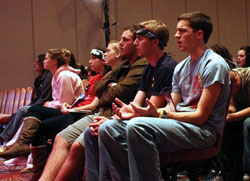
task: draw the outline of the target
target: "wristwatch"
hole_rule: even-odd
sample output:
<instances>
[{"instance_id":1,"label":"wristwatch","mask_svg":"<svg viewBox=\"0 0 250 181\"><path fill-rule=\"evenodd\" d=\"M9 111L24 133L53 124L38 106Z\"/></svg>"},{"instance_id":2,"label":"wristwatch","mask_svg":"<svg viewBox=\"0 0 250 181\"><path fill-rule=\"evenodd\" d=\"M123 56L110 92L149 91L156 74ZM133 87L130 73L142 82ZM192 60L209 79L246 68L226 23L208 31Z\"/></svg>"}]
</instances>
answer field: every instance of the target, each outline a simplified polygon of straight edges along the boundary
<instances>
[{"instance_id":1,"label":"wristwatch","mask_svg":"<svg viewBox=\"0 0 250 181\"><path fill-rule=\"evenodd\" d=\"M167 119L167 112L165 110L161 109L160 111L159 118L162 118Z\"/></svg>"},{"instance_id":2,"label":"wristwatch","mask_svg":"<svg viewBox=\"0 0 250 181\"><path fill-rule=\"evenodd\" d=\"M167 112L164 110L162 110L162 118L167 119Z\"/></svg>"}]
</instances>

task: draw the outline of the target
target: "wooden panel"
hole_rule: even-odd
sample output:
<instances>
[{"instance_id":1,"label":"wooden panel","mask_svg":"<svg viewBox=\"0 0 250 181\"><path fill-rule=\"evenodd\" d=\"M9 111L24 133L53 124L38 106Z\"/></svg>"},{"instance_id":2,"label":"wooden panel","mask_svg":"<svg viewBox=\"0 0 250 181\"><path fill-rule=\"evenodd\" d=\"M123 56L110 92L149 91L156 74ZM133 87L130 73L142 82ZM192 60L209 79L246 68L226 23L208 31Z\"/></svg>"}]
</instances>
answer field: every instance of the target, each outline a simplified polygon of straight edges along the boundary
<instances>
[{"instance_id":1,"label":"wooden panel","mask_svg":"<svg viewBox=\"0 0 250 181\"><path fill-rule=\"evenodd\" d=\"M26 88L21 88L21 92L19 104L19 107L24 106L25 102L26 92Z\"/></svg>"},{"instance_id":2,"label":"wooden panel","mask_svg":"<svg viewBox=\"0 0 250 181\"><path fill-rule=\"evenodd\" d=\"M7 101L8 93L8 89L4 89L3 96L2 104L1 109L1 113L5 113L6 101Z\"/></svg>"},{"instance_id":3,"label":"wooden panel","mask_svg":"<svg viewBox=\"0 0 250 181\"><path fill-rule=\"evenodd\" d=\"M165 50L166 52L170 52L174 58L178 61L180 61L184 59L187 56L186 53L183 53L179 51L176 43L176 38L174 37L176 29L177 21L177 17L181 15L181 14L185 12L185 0L178 0L172 1L174 0L168 0L162 1L154 0L153 3L153 19L157 19L162 21L168 26L170 33L169 41L166 49Z\"/></svg>"},{"instance_id":4,"label":"wooden panel","mask_svg":"<svg viewBox=\"0 0 250 181\"><path fill-rule=\"evenodd\" d=\"M32 99L34 89L31 87L27 87L26 92L25 102L25 106L30 104Z\"/></svg>"},{"instance_id":5,"label":"wooden panel","mask_svg":"<svg viewBox=\"0 0 250 181\"><path fill-rule=\"evenodd\" d=\"M227 47L233 56L236 58L237 52L240 47L247 44L247 28L246 13L247 15L246 8L246 1L244 0L228 0L226 1L218 1L219 17L219 37L220 43Z\"/></svg>"},{"instance_id":6,"label":"wooden panel","mask_svg":"<svg viewBox=\"0 0 250 181\"><path fill-rule=\"evenodd\" d=\"M81 63L88 64L89 54L90 49L97 46L105 46L105 40L104 31L102 28L104 20L103 12L100 7L101 0L39 0L35 1L31 0L10 0L6 1L2 0L0 3L0 34L1 38L0 45L1 62L0 71L0 88L10 88L32 86L34 79L34 75L32 62L37 54L44 53L50 48L61 47L70 48ZM207 1L201 0L139 0L135 1L121 0L109 0L110 20L110 24L117 22L116 26L110 27L111 33L111 39L119 39L123 28L129 25L153 18L161 20L169 26L170 32L170 40L166 50L174 54L177 60L183 59L186 55L178 51L174 36L177 16L187 11L199 10L203 11L211 16L214 23L214 31L208 45L216 43L220 43L227 46L235 58L239 47L243 45L250 44L250 0L211 0Z\"/></svg>"},{"instance_id":7,"label":"wooden panel","mask_svg":"<svg viewBox=\"0 0 250 181\"><path fill-rule=\"evenodd\" d=\"M202 1L198 0L187 0L187 12L200 11L206 14L211 17L211 20L213 24L213 31L211 35L207 44L208 47L214 44L218 44L219 37L218 30L218 23L217 18L218 20L217 9L217 0Z\"/></svg>"},{"instance_id":8,"label":"wooden panel","mask_svg":"<svg viewBox=\"0 0 250 181\"><path fill-rule=\"evenodd\" d=\"M24 0L17 1L15 0L9 0L7 1L0 1L0 34L1 38L0 45L1 64L0 69L1 76L0 77L0 88L8 88L21 87L24 85L28 85L32 84L34 76L33 75L33 54L32 33L31 10L31 5L30 1Z\"/></svg>"},{"instance_id":9,"label":"wooden panel","mask_svg":"<svg viewBox=\"0 0 250 181\"><path fill-rule=\"evenodd\" d=\"M21 93L21 88L16 88L15 91L15 98L13 108L13 113L15 113L19 108L19 104Z\"/></svg>"},{"instance_id":10,"label":"wooden panel","mask_svg":"<svg viewBox=\"0 0 250 181\"><path fill-rule=\"evenodd\" d=\"M119 40L121 34L118 34L118 17L119 13L118 8L118 4L120 0L112 0L110 1L109 2L109 14L110 30L110 40Z\"/></svg>"},{"instance_id":11,"label":"wooden panel","mask_svg":"<svg viewBox=\"0 0 250 181\"><path fill-rule=\"evenodd\" d=\"M33 17L35 51L35 54L46 53L47 50L51 48L67 48L71 50L77 58L76 47L76 27L75 6L74 1L70 0L52 0L54 1L48 0L43 0L41 1L33 1Z\"/></svg>"},{"instance_id":12,"label":"wooden panel","mask_svg":"<svg viewBox=\"0 0 250 181\"><path fill-rule=\"evenodd\" d=\"M120 39L121 33L122 33L124 28L128 26L135 25L139 23L140 22L147 20L152 19L152 15L151 2L150 0L139 0L133 1L122 0L118 1L118 13L119 11L117 29L118 35L118 39Z\"/></svg>"},{"instance_id":13,"label":"wooden panel","mask_svg":"<svg viewBox=\"0 0 250 181\"><path fill-rule=\"evenodd\" d=\"M0 112L2 107L3 96L4 90L0 90Z\"/></svg>"},{"instance_id":14,"label":"wooden panel","mask_svg":"<svg viewBox=\"0 0 250 181\"><path fill-rule=\"evenodd\" d=\"M92 48L101 47L105 48L105 39L104 30L102 29L102 25L104 18L102 13L103 13L101 8L100 1L86 0L76 0L76 4L77 24L77 37L78 37L77 41L79 57L79 61L85 65L88 65L89 58L89 54Z\"/></svg>"},{"instance_id":15,"label":"wooden panel","mask_svg":"<svg viewBox=\"0 0 250 181\"><path fill-rule=\"evenodd\" d=\"M8 93L6 104L4 113L8 114L12 114L15 97L15 89L10 89L9 88Z\"/></svg>"},{"instance_id":16,"label":"wooden panel","mask_svg":"<svg viewBox=\"0 0 250 181\"><path fill-rule=\"evenodd\" d=\"M247 14L247 18L246 21L248 26L247 29L247 35L248 45L250 45L250 1L249 0L245 0L247 4L246 9Z\"/></svg>"}]
</instances>

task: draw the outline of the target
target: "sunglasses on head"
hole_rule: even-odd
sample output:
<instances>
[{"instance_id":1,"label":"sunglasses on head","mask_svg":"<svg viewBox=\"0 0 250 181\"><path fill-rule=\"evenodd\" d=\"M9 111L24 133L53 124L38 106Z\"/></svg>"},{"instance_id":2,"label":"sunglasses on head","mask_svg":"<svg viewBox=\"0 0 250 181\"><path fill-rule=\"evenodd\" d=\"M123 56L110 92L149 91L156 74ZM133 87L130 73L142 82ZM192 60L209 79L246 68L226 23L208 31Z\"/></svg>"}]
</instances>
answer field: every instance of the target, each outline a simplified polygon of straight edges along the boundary
<instances>
[{"instance_id":1,"label":"sunglasses on head","mask_svg":"<svg viewBox=\"0 0 250 181\"><path fill-rule=\"evenodd\" d=\"M91 54L99 58L104 60L104 52L100 50L96 49L92 49L90 53Z\"/></svg>"}]
</instances>

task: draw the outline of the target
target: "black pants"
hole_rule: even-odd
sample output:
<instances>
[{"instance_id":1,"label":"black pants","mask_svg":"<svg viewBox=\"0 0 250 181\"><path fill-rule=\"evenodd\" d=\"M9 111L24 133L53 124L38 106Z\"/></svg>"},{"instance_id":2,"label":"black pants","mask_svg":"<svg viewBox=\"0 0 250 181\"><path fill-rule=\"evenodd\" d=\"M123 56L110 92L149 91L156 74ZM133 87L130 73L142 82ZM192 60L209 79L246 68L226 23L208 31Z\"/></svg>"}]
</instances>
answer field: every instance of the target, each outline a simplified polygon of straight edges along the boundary
<instances>
[{"instance_id":1,"label":"black pants","mask_svg":"<svg viewBox=\"0 0 250 181\"><path fill-rule=\"evenodd\" d=\"M65 115L61 113L60 109L51 108L39 105L35 105L30 107L26 115L26 117L32 116L35 117L41 121L41 123L38 131L34 136L32 142L32 146L37 146L46 144L47 140L47 136L48 137L54 136L69 125L73 123L74 123L74 121L80 118L84 114L74 113L70 113Z\"/></svg>"},{"instance_id":2,"label":"black pants","mask_svg":"<svg viewBox=\"0 0 250 181\"><path fill-rule=\"evenodd\" d=\"M236 122L231 122L227 123L225 129L222 144L221 150L218 156L219 159L223 166L225 170L227 175L231 175L232 180L237 180L242 179L242 166L243 146L243 133L242 135L243 127L243 121L238 121Z\"/></svg>"}]
</instances>

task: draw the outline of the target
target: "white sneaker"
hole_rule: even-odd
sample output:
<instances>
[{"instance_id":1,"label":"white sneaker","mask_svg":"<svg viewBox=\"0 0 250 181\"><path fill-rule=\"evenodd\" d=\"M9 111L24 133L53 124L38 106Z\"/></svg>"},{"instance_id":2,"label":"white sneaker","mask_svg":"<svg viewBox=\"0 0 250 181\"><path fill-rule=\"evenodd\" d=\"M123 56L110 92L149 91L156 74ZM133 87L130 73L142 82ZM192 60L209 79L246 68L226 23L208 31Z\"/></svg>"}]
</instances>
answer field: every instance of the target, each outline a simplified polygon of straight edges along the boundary
<instances>
[{"instance_id":1,"label":"white sneaker","mask_svg":"<svg viewBox=\"0 0 250 181\"><path fill-rule=\"evenodd\" d=\"M249 181L250 179L250 174L244 174L243 179L243 181Z\"/></svg>"},{"instance_id":2,"label":"white sneaker","mask_svg":"<svg viewBox=\"0 0 250 181\"><path fill-rule=\"evenodd\" d=\"M26 158L22 157L18 157L14 158L4 161L4 165L9 166L20 166L25 164L25 162Z\"/></svg>"}]
</instances>

